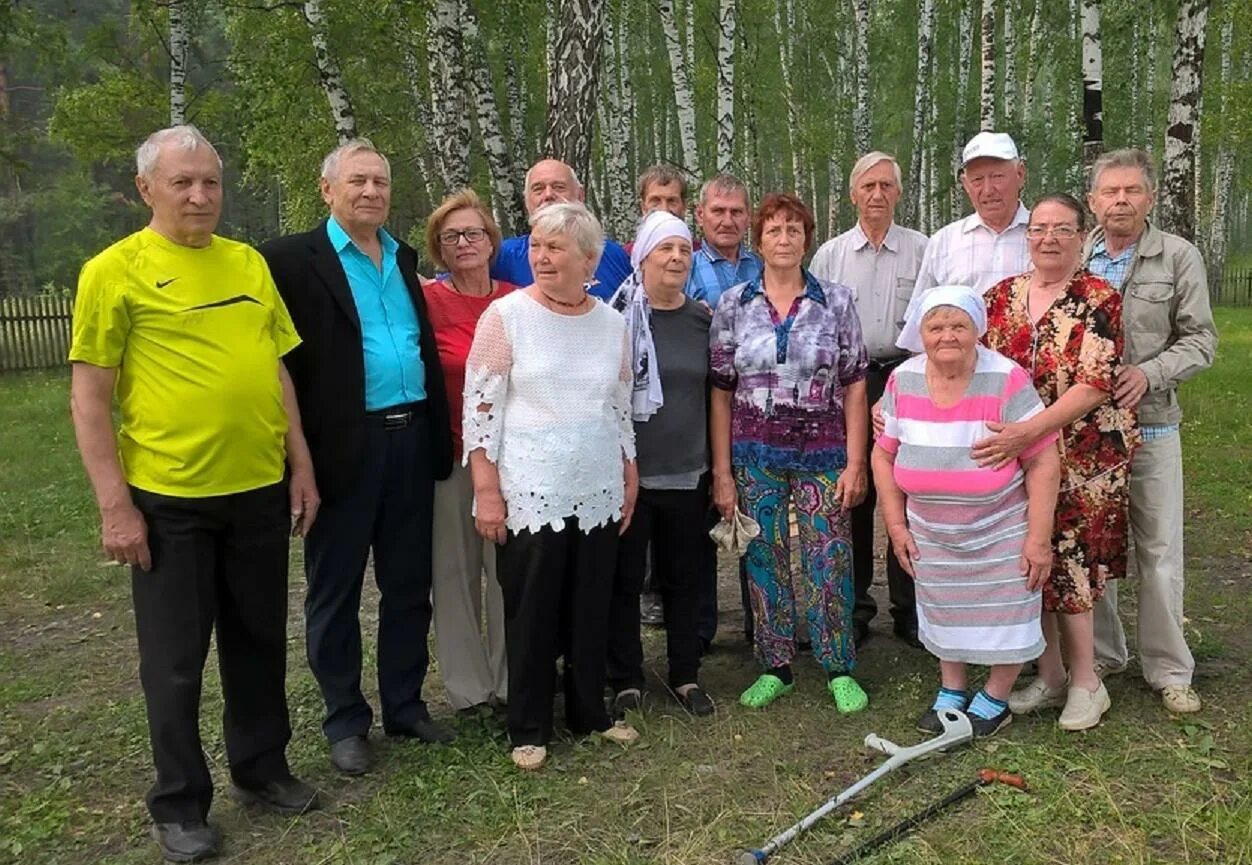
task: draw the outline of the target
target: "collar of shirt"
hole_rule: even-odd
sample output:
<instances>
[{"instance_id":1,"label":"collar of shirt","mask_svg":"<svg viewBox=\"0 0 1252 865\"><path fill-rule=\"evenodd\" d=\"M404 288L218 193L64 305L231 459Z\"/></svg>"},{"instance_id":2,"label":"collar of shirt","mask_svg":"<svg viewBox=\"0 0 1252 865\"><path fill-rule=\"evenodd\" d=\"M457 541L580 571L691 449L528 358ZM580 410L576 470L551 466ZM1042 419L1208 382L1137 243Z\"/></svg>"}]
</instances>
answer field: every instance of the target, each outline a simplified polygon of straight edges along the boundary
<instances>
[{"instance_id":1,"label":"collar of shirt","mask_svg":"<svg viewBox=\"0 0 1252 865\"><path fill-rule=\"evenodd\" d=\"M364 254L356 245L350 236L342 227L332 215L327 218L327 234L332 246L337 254L342 254L348 245L352 245L354 249ZM398 243L385 229L380 227L377 232L382 250L385 255L394 255L398 248Z\"/></svg>"},{"instance_id":2,"label":"collar of shirt","mask_svg":"<svg viewBox=\"0 0 1252 865\"><path fill-rule=\"evenodd\" d=\"M828 303L826 294L819 281L807 269L801 269L805 282L805 289L802 296L824 306ZM744 289L740 298L740 304L745 305L754 298L764 294L764 279L763 274L748 283Z\"/></svg>"},{"instance_id":3,"label":"collar of shirt","mask_svg":"<svg viewBox=\"0 0 1252 865\"><path fill-rule=\"evenodd\" d=\"M852 230L852 249L859 250L872 245L858 219ZM898 226L892 221L883 239L882 246L892 252L898 252L899 244L899 233Z\"/></svg>"},{"instance_id":4,"label":"collar of shirt","mask_svg":"<svg viewBox=\"0 0 1252 865\"><path fill-rule=\"evenodd\" d=\"M1116 256L1113 256L1108 253L1105 238L1101 237L1092 247L1092 257L1099 255L1107 259L1112 263L1119 264L1134 256L1139 241L1132 243Z\"/></svg>"},{"instance_id":5,"label":"collar of shirt","mask_svg":"<svg viewBox=\"0 0 1252 865\"><path fill-rule=\"evenodd\" d=\"M976 212L965 218L962 228L963 233L969 233L979 228L983 228L995 234L1003 234L1020 225L1025 227L1029 222L1029 210L1019 201L1018 207L1010 224L1001 232L996 232L985 223L980 215Z\"/></svg>"},{"instance_id":6,"label":"collar of shirt","mask_svg":"<svg viewBox=\"0 0 1252 865\"><path fill-rule=\"evenodd\" d=\"M729 259L723 256L713 248L711 244L705 242L695 251L702 254L711 262L723 261L730 263ZM753 253L749 250L741 243L739 247L739 254L735 264L736 266L746 258L755 257Z\"/></svg>"}]
</instances>

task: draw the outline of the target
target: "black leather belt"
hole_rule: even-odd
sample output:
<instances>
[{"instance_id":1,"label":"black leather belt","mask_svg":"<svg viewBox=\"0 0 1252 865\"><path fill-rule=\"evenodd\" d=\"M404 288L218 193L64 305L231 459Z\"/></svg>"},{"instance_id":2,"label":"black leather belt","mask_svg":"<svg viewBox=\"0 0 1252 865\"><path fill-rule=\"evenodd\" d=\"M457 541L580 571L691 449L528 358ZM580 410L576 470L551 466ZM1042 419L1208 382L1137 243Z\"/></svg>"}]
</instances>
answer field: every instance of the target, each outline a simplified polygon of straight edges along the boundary
<instances>
[{"instance_id":1,"label":"black leather belt","mask_svg":"<svg viewBox=\"0 0 1252 865\"><path fill-rule=\"evenodd\" d=\"M367 420L381 424L384 430L395 430L407 428L415 419L425 417L427 413L427 404L425 400L412 403L403 404L381 409L366 412Z\"/></svg>"}]
</instances>

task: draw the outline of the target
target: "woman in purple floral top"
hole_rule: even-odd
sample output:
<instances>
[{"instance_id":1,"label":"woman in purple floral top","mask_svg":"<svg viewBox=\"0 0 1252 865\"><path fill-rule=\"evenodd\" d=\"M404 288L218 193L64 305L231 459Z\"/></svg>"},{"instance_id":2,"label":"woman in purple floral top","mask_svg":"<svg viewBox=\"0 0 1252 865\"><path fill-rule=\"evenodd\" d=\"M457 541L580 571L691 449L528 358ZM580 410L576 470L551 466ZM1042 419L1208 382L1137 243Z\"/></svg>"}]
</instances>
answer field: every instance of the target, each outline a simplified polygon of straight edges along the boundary
<instances>
[{"instance_id":1,"label":"woman in purple floral top","mask_svg":"<svg viewBox=\"0 0 1252 865\"><path fill-rule=\"evenodd\" d=\"M807 610L807 625L814 654L828 675L830 691L841 713L862 710L869 700L851 675L855 662L852 627L853 594L849 512L866 494L868 417L865 376L868 360L850 288L817 279L802 268L802 258L812 245L815 222L809 210L796 196L774 193L764 198L753 221L753 241L765 264L761 278L726 290L718 303L710 331L711 378L714 385L710 417L715 503L725 518L739 506L760 524L763 532L749 547L744 561L754 617L756 655L766 671L739 699L744 706L764 707L794 687L790 663L795 653L795 610ZM789 506L794 507L799 530L805 602L796 603L790 572Z\"/></svg>"}]
</instances>

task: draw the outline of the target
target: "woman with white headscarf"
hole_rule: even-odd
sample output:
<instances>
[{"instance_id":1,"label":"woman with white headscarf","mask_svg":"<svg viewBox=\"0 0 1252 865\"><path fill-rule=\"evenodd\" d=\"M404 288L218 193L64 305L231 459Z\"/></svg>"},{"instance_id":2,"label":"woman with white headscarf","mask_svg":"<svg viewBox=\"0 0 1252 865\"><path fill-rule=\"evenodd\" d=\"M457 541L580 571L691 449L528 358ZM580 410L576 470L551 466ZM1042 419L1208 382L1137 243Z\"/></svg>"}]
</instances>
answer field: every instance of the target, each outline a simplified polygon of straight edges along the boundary
<instances>
[{"instance_id":1,"label":"woman with white headscarf","mask_svg":"<svg viewBox=\"0 0 1252 865\"><path fill-rule=\"evenodd\" d=\"M652 544L656 580L665 612L670 687L681 704L695 715L710 715L715 706L698 684L701 645L697 630L702 562L708 555L709 458L707 428L709 310L683 293L692 261L692 238L686 223L665 211L653 211L641 222L631 254L633 272L609 302L625 316L630 339L634 377L632 404L640 484L633 520L621 539L612 603L607 663L608 683L615 693L613 715L620 718L626 711L639 708L644 681L639 609L648 546Z\"/></svg>"},{"instance_id":2,"label":"woman with white headscarf","mask_svg":"<svg viewBox=\"0 0 1252 865\"><path fill-rule=\"evenodd\" d=\"M1050 573L1052 553L1051 533L1061 471L1055 433L1045 436L1002 466L980 466L971 455L972 444L988 436L987 423L1006 424L1029 419L1045 409L1026 370L978 342L987 330L987 311L981 295L965 286L940 286L926 293L911 311L897 344L916 354L891 373L881 405L885 426L872 453L872 469L887 532L901 564L915 579L920 640L940 661L942 685L931 709L922 716L917 727L926 732L942 731L936 711L951 708L967 711L977 736L991 736L1013 719L1006 701L1023 663L1041 656L1045 646L1041 623L1041 588ZM970 699L967 694L966 664L990 665L987 683Z\"/></svg>"}]
</instances>

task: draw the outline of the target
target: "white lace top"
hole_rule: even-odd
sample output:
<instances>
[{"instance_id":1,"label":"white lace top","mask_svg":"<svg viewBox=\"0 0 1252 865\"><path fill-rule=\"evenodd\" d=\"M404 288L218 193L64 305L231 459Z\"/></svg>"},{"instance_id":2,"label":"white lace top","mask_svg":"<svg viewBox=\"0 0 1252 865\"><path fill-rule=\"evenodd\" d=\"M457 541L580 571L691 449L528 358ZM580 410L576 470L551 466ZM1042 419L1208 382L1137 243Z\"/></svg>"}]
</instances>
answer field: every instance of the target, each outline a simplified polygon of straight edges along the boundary
<instances>
[{"instance_id":1,"label":"white lace top","mask_svg":"<svg viewBox=\"0 0 1252 865\"><path fill-rule=\"evenodd\" d=\"M507 509L507 529L537 531L546 525L560 531L567 517L575 517L583 532L620 517L624 498L623 460L636 457L630 409L631 367L624 318L600 301L586 314L569 316L555 313L521 290L494 301L480 318L466 365L463 420L465 465L472 450L481 449L498 468L501 490Z\"/></svg>"}]
</instances>

